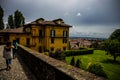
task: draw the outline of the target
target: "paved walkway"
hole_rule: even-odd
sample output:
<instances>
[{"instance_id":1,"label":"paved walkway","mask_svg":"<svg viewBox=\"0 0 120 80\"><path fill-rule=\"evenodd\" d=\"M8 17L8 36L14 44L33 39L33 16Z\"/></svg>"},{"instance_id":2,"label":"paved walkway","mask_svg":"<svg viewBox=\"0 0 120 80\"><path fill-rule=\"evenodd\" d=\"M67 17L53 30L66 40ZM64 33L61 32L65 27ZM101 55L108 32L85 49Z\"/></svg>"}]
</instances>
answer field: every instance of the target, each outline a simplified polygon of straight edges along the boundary
<instances>
[{"instance_id":1,"label":"paved walkway","mask_svg":"<svg viewBox=\"0 0 120 80\"><path fill-rule=\"evenodd\" d=\"M2 57L3 55L2 51L3 53L3 46L0 46L0 80L37 80L35 78L25 65L19 57L17 58L12 60L12 64L11 67L12 67L10 71L6 71L5 67L6 69L5 59Z\"/></svg>"}]
</instances>

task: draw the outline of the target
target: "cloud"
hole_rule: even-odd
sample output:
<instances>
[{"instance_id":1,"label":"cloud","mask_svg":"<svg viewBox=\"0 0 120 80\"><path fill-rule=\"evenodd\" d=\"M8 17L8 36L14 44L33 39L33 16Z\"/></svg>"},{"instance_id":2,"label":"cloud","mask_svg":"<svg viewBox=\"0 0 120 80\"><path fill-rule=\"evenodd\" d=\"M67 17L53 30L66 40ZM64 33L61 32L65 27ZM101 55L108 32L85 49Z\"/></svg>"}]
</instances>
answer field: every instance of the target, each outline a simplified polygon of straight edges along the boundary
<instances>
[{"instance_id":1,"label":"cloud","mask_svg":"<svg viewBox=\"0 0 120 80\"><path fill-rule=\"evenodd\" d=\"M26 22L33 21L38 18L42 17L46 19L47 20L52 20L57 18L61 18L68 24L77 26L79 27L74 27L76 28L71 31L75 30L77 32L81 32L87 34L89 34L93 32L96 33L101 33L99 34L104 33L106 36L107 32L109 34L112 32L110 31L117 28L117 27L113 25L119 25L120 28L120 4L119 6L120 0L34 0L36 1L30 0L0 0L3 3L0 3L2 6L4 10L4 21L7 21L8 15L13 14L14 14L14 11L18 9L19 10L22 12L26 19ZM113 26L112 30L111 28L109 29L110 26ZM85 27L80 27L83 26Z\"/></svg>"},{"instance_id":2,"label":"cloud","mask_svg":"<svg viewBox=\"0 0 120 80\"><path fill-rule=\"evenodd\" d=\"M81 13L77 13L76 17L77 16L81 16Z\"/></svg>"},{"instance_id":3,"label":"cloud","mask_svg":"<svg viewBox=\"0 0 120 80\"><path fill-rule=\"evenodd\" d=\"M90 25L92 26L88 25L81 25L77 26L73 26L71 29L70 27L70 36L83 37L91 37L104 38L108 38L110 35L115 29L119 29L119 25L101 25L103 26L99 25L94 26Z\"/></svg>"},{"instance_id":4,"label":"cloud","mask_svg":"<svg viewBox=\"0 0 120 80\"><path fill-rule=\"evenodd\" d=\"M64 16L68 16L69 14L70 13L66 12L65 11Z\"/></svg>"}]
</instances>

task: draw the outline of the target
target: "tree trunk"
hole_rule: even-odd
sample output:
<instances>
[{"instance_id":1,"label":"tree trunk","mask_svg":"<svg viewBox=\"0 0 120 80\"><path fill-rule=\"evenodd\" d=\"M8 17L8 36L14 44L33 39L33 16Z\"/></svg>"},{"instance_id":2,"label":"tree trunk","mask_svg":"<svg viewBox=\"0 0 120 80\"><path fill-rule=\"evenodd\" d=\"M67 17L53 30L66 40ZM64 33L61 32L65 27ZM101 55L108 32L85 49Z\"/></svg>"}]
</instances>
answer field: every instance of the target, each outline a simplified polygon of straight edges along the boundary
<instances>
[{"instance_id":1,"label":"tree trunk","mask_svg":"<svg viewBox=\"0 0 120 80\"><path fill-rule=\"evenodd\" d=\"M114 61L116 61L116 55L114 55Z\"/></svg>"}]
</instances>

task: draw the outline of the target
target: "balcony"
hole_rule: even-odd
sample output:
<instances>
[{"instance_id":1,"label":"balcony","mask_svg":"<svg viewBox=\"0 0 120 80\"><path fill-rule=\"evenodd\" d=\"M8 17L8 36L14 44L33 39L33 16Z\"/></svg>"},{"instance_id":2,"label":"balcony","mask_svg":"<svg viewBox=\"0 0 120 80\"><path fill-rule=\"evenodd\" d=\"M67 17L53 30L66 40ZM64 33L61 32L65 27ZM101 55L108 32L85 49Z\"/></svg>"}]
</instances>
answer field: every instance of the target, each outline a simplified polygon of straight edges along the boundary
<instances>
[{"instance_id":1,"label":"balcony","mask_svg":"<svg viewBox=\"0 0 120 80\"><path fill-rule=\"evenodd\" d=\"M67 38L69 36L64 36L60 34L56 34L58 35L50 35L51 38Z\"/></svg>"}]
</instances>

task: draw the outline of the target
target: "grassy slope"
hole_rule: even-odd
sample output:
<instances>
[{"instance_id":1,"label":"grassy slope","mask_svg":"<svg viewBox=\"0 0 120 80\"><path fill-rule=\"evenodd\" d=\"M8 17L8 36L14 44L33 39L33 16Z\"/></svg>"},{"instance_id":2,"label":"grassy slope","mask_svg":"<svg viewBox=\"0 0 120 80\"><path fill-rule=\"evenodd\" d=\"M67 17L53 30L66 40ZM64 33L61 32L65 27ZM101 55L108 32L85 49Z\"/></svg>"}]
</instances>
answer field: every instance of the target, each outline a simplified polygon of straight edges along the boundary
<instances>
[{"instance_id":1,"label":"grassy slope","mask_svg":"<svg viewBox=\"0 0 120 80\"><path fill-rule=\"evenodd\" d=\"M83 66L82 66L85 70L89 62L94 63L98 63L102 65L104 70L105 71L107 75L109 80L120 80L120 57L117 58L117 62L113 62L113 57L109 55L106 55L104 51L99 50L95 50L94 53L94 54L85 55L75 56L75 60L80 59L81 59L82 63ZM69 64L72 57L66 57L66 62Z\"/></svg>"}]
</instances>

